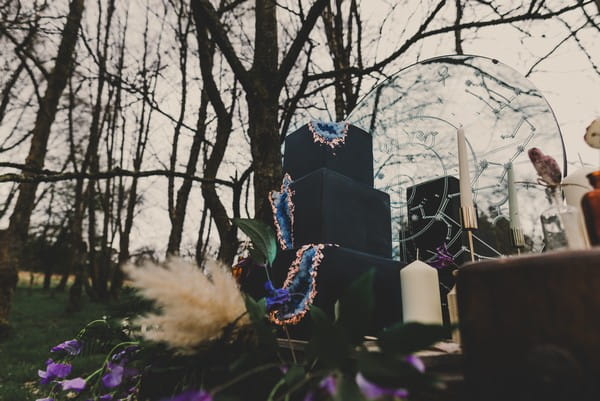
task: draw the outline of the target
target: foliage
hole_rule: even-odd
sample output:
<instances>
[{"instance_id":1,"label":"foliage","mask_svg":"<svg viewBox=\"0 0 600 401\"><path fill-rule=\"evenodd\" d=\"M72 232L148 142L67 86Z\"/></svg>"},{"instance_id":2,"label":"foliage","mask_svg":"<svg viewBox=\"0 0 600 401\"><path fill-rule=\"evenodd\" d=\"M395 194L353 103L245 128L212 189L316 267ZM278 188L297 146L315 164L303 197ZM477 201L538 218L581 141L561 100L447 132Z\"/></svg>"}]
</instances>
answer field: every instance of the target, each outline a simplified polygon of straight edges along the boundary
<instances>
[{"instance_id":1,"label":"foliage","mask_svg":"<svg viewBox=\"0 0 600 401\"><path fill-rule=\"evenodd\" d=\"M267 317L274 302L282 302L287 290L274 288L268 279L267 286L272 294L257 301L239 290L229 272L214 263L201 270L176 258L163 265L152 265L140 268L127 267L135 288L154 303L154 308L127 291L125 304L144 310L143 315L127 314L124 307L114 309L117 318L104 318L90 322L74 337L52 347L45 368L39 365L40 391L48 396L42 400L142 400L201 401L245 399L244 394L252 394L253 399L273 401L302 399L309 400L331 399L356 400L388 398L405 398L411 391L435 385L435 377L424 373L424 365L414 353L444 338L448 333L443 327L417 324L396 324L378 333L376 341L368 346L364 337L372 332L374 270L367 271L347 288L339 300L338 315L335 319L313 305L308 316L311 336L302 349L292 346L287 327L282 328L288 337L287 343L277 338L282 333ZM271 262L270 247L276 240L269 228L255 221L236 221L253 239L255 249ZM101 356L95 368L84 370L79 367L79 359L90 355ZM225 306L231 299L243 297L242 315L237 305L233 314ZM205 325L210 325L213 334L206 335ZM162 319L149 320L154 315ZM175 311L173 306L187 312Z\"/></svg>"},{"instance_id":2,"label":"foliage","mask_svg":"<svg viewBox=\"0 0 600 401\"><path fill-rule=\"evenodd\" d=\"M0 342L0 397L0 401L32 401L42 396L36 388L37 381L35 372L42 367L44 361L39 359L47 353L50 347L70 338L87 322L107 313L106 306L96 303L89 303L84 310L76 314L66 314L64 310L67 294L63 293L58 293L51 295L40 288L26 288L21 286L16 289L14 306L11 314L12 330L8 337ZM77 363L74 367L73 375L79 375L86 371L92 370L101 360L100 352L106 352L104 348L99 347L93 352L85 352L77 357Z\"/></svg>"},{"instance_id":3,"label":"foliage","mask_svg":"<svg viewBox=\"0 0 600 401\"><path fill-rule=\"evenodd\" d=\"M97 353L103 355L101 365L86 375L86 388L79 394L71 392L70 397L99 400L112 399L143 400L173 399L231 400L244 399L244 394L252 394L255 399L274 400L293 399L330 399L363 400L370 395L395 396L435 384L435 378L421 372L421 364L411 354L443 338L448 333L441 327L416 324L397 324L379 333L375 351L365 345L363 334L367 333L368 323L373 311L373 271L363 275L350 286L340 300L340 311L338 320L333 320L320 309L313 306L310 313L313 330L304 352L293 351L292 357L278 344L276 328L268 321L265 302L246 297L246 308L251 324L235 334L224 327L221 337L205 342L191 355L178 355L163 344L144 341L136 332L129 332L105 320L92 322L75 337L85 345L82 354ZM67 399L68 392L61 392L59 383L65 380L59 378L50 383L51 395L54 400ZM57 361L77 366L79 355L67 355ZM122 366L115 374L115 366Z\"/></svg>"},{"instance_id":4,"label":"foliage","mask_svg":"<svg viewBox=\"0 0 600 401\"><path fill-rule=\"evenodd\" d=\"M253 244L253 258L260 263L264 263L265 262L270 265L274 261L277 250L277 242L274 234L270 227L261 221L253 219L247 219L237 218L232 221L249 237Z\"/></svg>"}]
</instances>

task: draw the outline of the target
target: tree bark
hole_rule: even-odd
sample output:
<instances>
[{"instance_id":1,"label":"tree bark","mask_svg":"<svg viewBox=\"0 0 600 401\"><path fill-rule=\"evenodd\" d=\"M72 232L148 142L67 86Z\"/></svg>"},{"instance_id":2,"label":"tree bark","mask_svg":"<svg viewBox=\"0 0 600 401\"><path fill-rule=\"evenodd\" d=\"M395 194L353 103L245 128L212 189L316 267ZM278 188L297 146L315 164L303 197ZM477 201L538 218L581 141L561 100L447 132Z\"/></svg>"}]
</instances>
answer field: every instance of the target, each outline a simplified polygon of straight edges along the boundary
<instances>
[{"instance_id":1,"label":"tree bark","mask_svg":"<svg viewBox=\"0 0 600 401\"><path fill-rule=\"evenodd\" d=\"M167 251L167 256L179 254L187 205L193 181L186 177L177 192L177 197L174 212L171 221L171 228L169 236ZM206 128L206 122L208 103L208 98L205 91L202 91L196 132L194 136L186 168L186 174L192 176L195 174L202 145L205 140Z\"/></svg>"},{"instance_id":2,"label":"tree bark","mask_svg":"<svg viewBox=\"0 0 600 401\"><path fill-rule=\"evenodd\" d=\"M280 187L282 177L281 160L281 154L278 131L278 100L271 95L260 98L248 96L248 133L251 139L251 151L254 173L253 177L254 191L255 217L271 225L273 224L272 210L268 198L269 192Z\"/></svg>"},{"instance_id":3,"label":"tree bark","mask_svg":"<svg viewBox=\"0 0 600 401\"><path fill-rule=\"evenodd\" d=\"M77 41L79 28L84 6L84 0L71 0L69 11L59 47L54 68L49 77L45 94L43 98L35 121L29 153L26 160L27 166L36 169L43 168L51 126L55 119L59 101L72 70L72 59ZM7 326L13 293L18 279L17 270L21 257L21 253L27 237L30 220L34 205L37 183L22 183L19 187L19 195L7 229L1 237L0 244L0 326Z\"/></svg>"},{"instance_id":4,"label":"tree bark","mask_svg":"<svg viewBox=\"0 0 600 401\"><path fill-rule=\"evenodd\" d=\"M209 0L192 0L191 5L197 27L208 30L229 64L234 74L244 88L248 105L248 134L250 138L254 175L253 180L254 184L255 218L272 225L271 209L268 200L268 193L280 186L282 173L281 166L281 154L279 142L278 102L280 93L306 42L317 20L329 0L316 0L306 15L294 40L278 65L277 5L275 0L255 0L255 27L254 52L252 68L247 70L236 53L227 35L227 31L219 19L219 15Z\"/></svg>"}]
</instances>

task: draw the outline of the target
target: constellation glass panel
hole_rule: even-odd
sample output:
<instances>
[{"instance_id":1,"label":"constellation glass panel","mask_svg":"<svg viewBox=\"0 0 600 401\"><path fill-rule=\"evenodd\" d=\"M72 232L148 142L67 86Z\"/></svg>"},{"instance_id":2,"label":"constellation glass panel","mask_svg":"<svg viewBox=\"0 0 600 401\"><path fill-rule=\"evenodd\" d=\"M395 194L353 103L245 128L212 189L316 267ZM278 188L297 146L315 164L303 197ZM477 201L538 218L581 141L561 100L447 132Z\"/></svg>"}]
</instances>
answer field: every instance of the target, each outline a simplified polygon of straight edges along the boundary
<instances>
[{"instance_id":1,"label":"constellation glass panel","mask_svg":"<svg viewBox=\"0 0 600 401\"><path fill-rule=\"evenodd\" d=\"M465 129L470 158L469 164L474 198L479 213L480 229L475 232L477 251L480 257L493 257L512 252L507 232L502 232L508 218L507 165L513 163L523 227L529 250L540 250L542 243L539 213L548 206L542 186L537 185L536 175L527 156L527 150L534 146L553 156L561 166L566 166L562 137L553 112L542 94L518 72L495 60L476 56L445 56L424 61L402 70L381 83L362 99L349 117L350 122L372 133L373 139L375 188L388 192L392 203L392 226L396 259L412 260L420 239L428 237L428 243L453 245L454 254L463 253L467 250L462 241L462 231L455 211L458 200L458 169L456 129L462 125ZM421 249L421 259L428 260L432 255L433 248Z\"/></svg>"}]
</instances>

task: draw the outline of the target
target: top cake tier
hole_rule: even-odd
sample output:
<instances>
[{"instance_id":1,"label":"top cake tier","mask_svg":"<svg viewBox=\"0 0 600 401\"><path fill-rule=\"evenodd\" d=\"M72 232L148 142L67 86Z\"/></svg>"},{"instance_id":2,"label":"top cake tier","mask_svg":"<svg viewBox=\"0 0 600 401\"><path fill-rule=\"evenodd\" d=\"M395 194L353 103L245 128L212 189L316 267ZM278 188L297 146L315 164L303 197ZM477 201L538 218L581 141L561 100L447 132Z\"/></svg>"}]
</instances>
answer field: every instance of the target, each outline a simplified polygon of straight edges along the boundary
<instances>
[{"instance_id":1,"label":"top cake tier","mask_svg":"<svg viewBox=\"0 0 600 401\"><path fill-rule=\"evenodd\" d=\"M319 169L325 167L365 184L373 188L373 163L372 136L368 133L357 127L344 122L337 123L318 121L312 121L286 137L283 167L284 173L288 173L294 180L298 179Z\"/></svg>"}]
</instances>

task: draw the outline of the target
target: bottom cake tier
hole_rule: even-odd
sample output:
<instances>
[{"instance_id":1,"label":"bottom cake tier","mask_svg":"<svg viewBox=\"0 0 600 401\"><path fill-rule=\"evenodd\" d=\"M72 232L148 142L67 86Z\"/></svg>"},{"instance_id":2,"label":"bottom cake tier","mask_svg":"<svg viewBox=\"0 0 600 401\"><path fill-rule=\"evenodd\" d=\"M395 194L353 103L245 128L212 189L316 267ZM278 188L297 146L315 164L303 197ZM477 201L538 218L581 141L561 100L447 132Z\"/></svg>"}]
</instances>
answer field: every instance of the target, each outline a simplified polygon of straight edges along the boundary
<instances>
[{"instance_id":1,"label":"bottom cake tier","mask_svg":"<svg viewBox=\"0 0 600 401\"><path fill-rule=\"evenodd\" d=\"M336 301L340 298L351 283L371 268L375 269L374 292L374 313L372 326L370 331L372 335L376 335L380 330L402 320L402 312L400 282L400 271L404 264L393 260L364 253L341 247L332 246L323 248L323 257L317 269L315 304L333 318ZM273 264L271 276L274 286L278 288L282 286L288 274L288 270L296 258L297 250L287 250L279 253ZM243 289L256 299L267 296L264 287L266 276L262 269L257 269L248 275L244 281ZM308 316L295 326L289 326L290 332L294 338L307 338L310 334L310 320Z\"/></svg>"}]
</instances>

